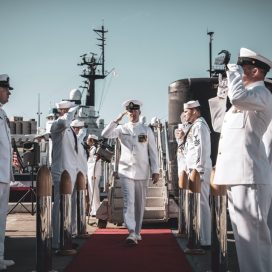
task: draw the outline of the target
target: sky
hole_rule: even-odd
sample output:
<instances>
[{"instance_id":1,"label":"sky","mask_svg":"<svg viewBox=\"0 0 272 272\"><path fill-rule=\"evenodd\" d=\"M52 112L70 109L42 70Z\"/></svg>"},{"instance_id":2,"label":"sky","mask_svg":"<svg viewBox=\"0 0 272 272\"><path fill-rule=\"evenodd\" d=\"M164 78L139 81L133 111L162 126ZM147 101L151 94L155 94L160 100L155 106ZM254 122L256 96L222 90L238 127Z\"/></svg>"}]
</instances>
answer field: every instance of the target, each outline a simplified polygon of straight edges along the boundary
<instances>
[{"instance_id":1,"label":"sky","mask_svg":"<svg viewBox=\"0 0 272 272\"><path fill-rule=\"evenodd\" d=\"M99 29L103 25L106 30L105 63L105 70L111 73L103 80L96 80L96 109L106 124L123 112L122 102L128 99L138 99L143 102L142 113L148 121L155 116L164 121L168 119L168 87L174 81L187 78L209 77L209 37L206 31L213 31L212 52L213 60L223 48L231 53L231 62L236 62L241 47L245 47L260 53L268 58L272 59L272 0L148 0L63 0L0 0L0 74L8 74L14 89L8 103L3 107L9 116L23 116L24 120L37 119L38 105L38 97L40 97L41 127L45 126L46 116L50 108L60 101L69 97L70 90L83 85L84 79L80 75L84 67L76 65L81 62L80 54L93 52L100 55L101 51L97 44L97 35L92 29ZM271 77L272 71L267 75Z\"/></svg>"}]
</instances>

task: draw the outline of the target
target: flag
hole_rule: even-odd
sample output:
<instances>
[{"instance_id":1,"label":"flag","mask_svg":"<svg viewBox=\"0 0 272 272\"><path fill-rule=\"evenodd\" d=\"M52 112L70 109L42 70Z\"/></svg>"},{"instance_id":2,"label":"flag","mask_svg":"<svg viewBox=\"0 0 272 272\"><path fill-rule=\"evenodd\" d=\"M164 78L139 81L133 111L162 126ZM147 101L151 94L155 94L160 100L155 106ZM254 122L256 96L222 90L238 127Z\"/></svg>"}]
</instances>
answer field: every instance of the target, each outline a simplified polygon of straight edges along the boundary
<instances>
[{"instance_id":1,"label":"flag","mask_svg":"<svg viewBox=\"0 0 272 272\"><path fill-rule=\"evenodd\" d=\"M17 152L13 152L13 158L12 162L13 166L19 170L21 169L21 166L18 159Z\"/></svg>"}]
</instances>

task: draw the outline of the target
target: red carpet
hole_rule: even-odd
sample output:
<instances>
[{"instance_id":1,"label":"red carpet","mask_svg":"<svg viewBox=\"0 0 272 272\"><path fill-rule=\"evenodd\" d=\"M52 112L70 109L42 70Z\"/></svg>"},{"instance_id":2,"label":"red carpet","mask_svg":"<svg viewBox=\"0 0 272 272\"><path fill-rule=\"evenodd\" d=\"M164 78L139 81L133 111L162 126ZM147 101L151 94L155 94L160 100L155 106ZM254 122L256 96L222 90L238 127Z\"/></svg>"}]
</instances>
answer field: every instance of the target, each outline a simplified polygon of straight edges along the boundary
<instances>
[{"instance_id":1,"label":"red carpet","mask_svg":"<svg viewBox=\"0 0 272 272\"><path fill-rule=\"evenodd\" d=\"M138 245L134 246L126 245L125 240L128 234L127 229L97 229L88 241L83 245L78 254L72 261L65 270L65 272L150 272L193 272L186 258L170 230L166 229L143 229L141 233L143 240L139 241Z\"/></svg>"}]
</instances>

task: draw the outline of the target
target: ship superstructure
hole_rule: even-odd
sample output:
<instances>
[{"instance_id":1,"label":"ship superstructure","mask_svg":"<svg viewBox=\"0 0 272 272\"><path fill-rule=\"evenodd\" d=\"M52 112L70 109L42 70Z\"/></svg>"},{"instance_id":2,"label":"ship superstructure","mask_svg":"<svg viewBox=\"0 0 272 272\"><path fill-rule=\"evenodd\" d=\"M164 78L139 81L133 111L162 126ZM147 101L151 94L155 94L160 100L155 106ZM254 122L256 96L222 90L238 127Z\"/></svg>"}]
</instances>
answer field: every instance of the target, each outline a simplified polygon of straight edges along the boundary
<instances>
[{"instance_id":1,"label":"ship superstructure","mask_svg":"<svg viewBox=\"0 0 272 272\"><path fill-rule=\"evenodd\" d=\"M79 75L84 78L83 84L76 89L72 89L69 94L69 99L65 98L62 100L67 100L75 102L79 107L76 117L84 122L87 129L87 133L95 134L100 137L102 129L104 128L104 120L99 118L99 113L96 108L95 99L96 90L95 89L95 81L99 79L105 79L109 73L105 70L105 42L106 40L105 35L108 31L104 29L104 27L102 24L101 29L92 29L98 36L97 40L100 42L97 44L101 49L101 53L99 57L97 57L97 54L92 52L88 54L87 53L80 55L81 61L78 65L83 67L82 73ZM53 109L49 109L49 113L51 113ZM55 114L53 119L58 118Z\"/></svg>"},{"instance_id":2,"label":"ship superstructure","mask_svg":"<svg viewBox=\"0 0 272 272\"><path fill-rule=\"evenodd\" d=\"M95 29L93 30L98 36L97 40L100 41L98 45L101 49L101 54L98 58L96 53L85 54L81 55L81 61L78 65L84 67L81 77L85 79L82 86L79 87L82 88L82 95L86 89L86 94L85 105L81 105L78 114L79 119L83 120L88 128L88 131L99 136L100 136L101 132L104 127L104 120L99 120L98 125L97 123L99 115L95 107L95 81L99 79L104 79L108 74L105 70L105 42L106 40L105 35L108 31L104 29L104 27L102 24L101 29Z\"/></svg>"}]
</instances>

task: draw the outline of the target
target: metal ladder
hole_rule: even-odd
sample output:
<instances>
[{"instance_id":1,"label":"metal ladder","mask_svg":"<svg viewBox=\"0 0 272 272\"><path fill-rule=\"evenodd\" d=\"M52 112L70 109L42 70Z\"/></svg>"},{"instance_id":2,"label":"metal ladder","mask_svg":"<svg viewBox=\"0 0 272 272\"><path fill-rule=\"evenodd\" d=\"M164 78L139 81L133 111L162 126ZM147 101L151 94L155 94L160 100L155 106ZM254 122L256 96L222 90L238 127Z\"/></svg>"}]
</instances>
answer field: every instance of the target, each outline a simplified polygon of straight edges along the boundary
<instances>
[{"instance_id":1,"label":"metal ladder","mask_svg":"<svg viewBox=\"0 0 272 272\"><path fill-rule=\"evenodd\" d=\"M162 126L158 119L156 125L154 128L154 132L159 153L160 172L160 178L157 184L153 184L152 180L150 177L147 192L146 204L145 209L143 223L162 222L166 222L169 218L169 207L174 205L174 209L178 210L174 202L169 199L167 187L167 179L165 173L165 161L163 153L162 132ZM123 202L121 188L118 178L112 178L111 182L111 186L109 190L109 205L110 209L109 214L109 221L113 223L119 224L123 224ZM116 146L115 151L119 150L119 143L120 142L116 141ZM115 165L112 170L112 171L116 170L117 165ZM116 153L114 157L118 157L118 153Z\"/></svg>"}]
</instances>

